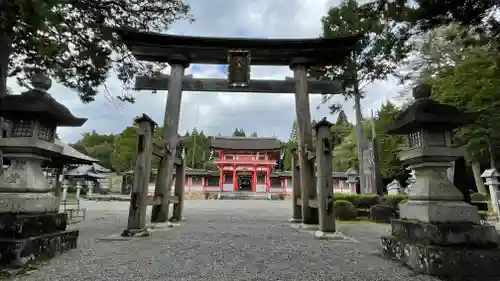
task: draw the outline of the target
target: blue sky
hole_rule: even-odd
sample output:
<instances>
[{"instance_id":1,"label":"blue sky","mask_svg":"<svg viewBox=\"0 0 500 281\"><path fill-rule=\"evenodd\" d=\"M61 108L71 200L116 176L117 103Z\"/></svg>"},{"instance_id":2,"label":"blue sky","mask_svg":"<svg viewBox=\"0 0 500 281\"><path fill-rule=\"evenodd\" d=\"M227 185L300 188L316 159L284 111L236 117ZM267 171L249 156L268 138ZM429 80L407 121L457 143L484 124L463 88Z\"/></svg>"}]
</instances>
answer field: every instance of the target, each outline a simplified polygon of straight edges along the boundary
<instances>
[{"instance_id":1,"label":"blue sky","mask_svg":"<svg viewBox=\"0 0 500 281\"><path fill-rule=\"evenodd\" d=\"M305 38L318 37L321 33L321 17L326 14L329 7L338 5L339 1L317 0L197 0L188 0L196 20L193 24L186 21L176 23L166 32L176 34L202 36L285 38ZM293 95L285 94L186 92L183 96L181 112L180 133L196 127L214 135L218 133L229 135L238 127L249 133L256 132L261 136L276 136L282 139L288 139L292 123L295 118ZM76 94L57 84L49 91L56 99L67 106L76 116L89 118L87 122L82 128L59 128L58 133L64 141L75 142L83 132L94 130L101 133L118 133L131 124L135 116L145 113L161 123L163 119L167 91L161 91L156 94L147 91L135 92L136 104L123 103L112 98L122 92L122 86L113 74L106 83L113 97L107 97L104 93L100 93L96 101L90 104L82 104ZM370 114L371 109L377 109L385 101L398 95L399 88L394 79L371 84L365 88L366 96L362 104L364 115ZM287 76L292 76L292 72L286 67L252 67L251 71L253 79L283 79ZM209 65L191 65L186 73L198 77L224 78L226 74L225 66ZM319 119L325 116L334 121L337 117L329 115L326 106L316 109L321 102L321 96L312 96L311 101L312 118ZM355 122L352 107L352 101L345 101L344 106L350 121ZM22 91L13 80L8 84L16 91ZM338 96L333 99L342 102L344 97Z\"/></svg>"}]
</instances>

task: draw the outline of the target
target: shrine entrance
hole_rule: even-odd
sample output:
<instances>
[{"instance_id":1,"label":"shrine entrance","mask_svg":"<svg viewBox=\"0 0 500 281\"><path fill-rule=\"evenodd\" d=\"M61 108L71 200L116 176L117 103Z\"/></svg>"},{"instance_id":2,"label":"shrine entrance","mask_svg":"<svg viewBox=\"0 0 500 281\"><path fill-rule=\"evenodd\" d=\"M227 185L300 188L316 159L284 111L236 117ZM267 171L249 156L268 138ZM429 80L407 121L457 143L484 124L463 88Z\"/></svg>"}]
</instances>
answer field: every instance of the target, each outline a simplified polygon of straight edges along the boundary
<instances>
[{"instance_id":1,"label":"shrine entrance","mask_svg":"<svg viewBox=\"0 0 500 281\"><path fill-rule=\"evenodd\" d=\"M252 191L252 172L238 172L238 191Z\"/></svg>"},{"instance_id":2,"label":"shrine entrance","mask_svg":"<svg viewBox=\"0 0 500 281\"><path fill-rule=\"evenodd\" d=\"M170 184L173 179L175 156L179 141L178 130L182 95L182 91L278 93L287 93L294 94L295 98L298 144L297 159L291 167L298 173L293 177L294 185L293 205L294 209L293 218L299 220L305 224L318 224L321 216L328 219L333 208L333 191L331 183L331 159L324 163L325 154L332 150L325 146L321 161L325 167L318 176L318 183L329 188L317 189L316 184L315 160L317 152L313 143L309 94L342 94L342 87L337 81L312 80L308 78L309 67L318 67L341 64L354 48L358 41L359 37L300 39L260 39L195 37L143 32L127 29L115 29L136 59L145 61L166 62L171 66L171 75L158 75L154 77L137 77L135 86L136 90L168 90L165 112L163 139L165 148L165 163L160 163L159 172L167 184L156 186L154 202L161 202L153 207L153 217L168 217L164 215L157 216L157 212L169 212L164 206ZM191 64L228 64L228 79L198 78L184 75L185 69ZM293 77L282 80L259 80L250 78L250 65L289 66L293 73ZM241 187L246 186L246 180L242 178ZM322 194L318 200L318 189ZM328 126L326 119L323 125ZM330 169L329 175L324 174Z\"/></svg>"}]
</instances>

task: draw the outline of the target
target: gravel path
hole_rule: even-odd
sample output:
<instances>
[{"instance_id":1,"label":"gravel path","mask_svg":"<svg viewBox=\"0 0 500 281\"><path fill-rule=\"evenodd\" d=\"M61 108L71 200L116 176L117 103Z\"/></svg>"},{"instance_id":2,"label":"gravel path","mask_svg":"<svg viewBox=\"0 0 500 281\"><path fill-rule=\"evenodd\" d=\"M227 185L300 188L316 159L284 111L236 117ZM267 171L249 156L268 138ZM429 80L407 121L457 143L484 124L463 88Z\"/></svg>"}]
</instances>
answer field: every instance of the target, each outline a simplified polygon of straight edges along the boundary
<instances>
[{"instance_id":1,"label":"gravel path","mask_svg":"<svg viewBox=\"0 0 500 281\"><path fill-rule=\"evenodd\" d=\"M360 243L345 241L319 241L309 233L292 228L287 221L291 212L288 201L187 201L185 207L186 222L171 229L152 232L152 237L123 241L104 241L99 239L120 233L125 225L128 207L127 202L85 202L88 212L87 220L73 226L81 230L78 248L53 259L37 270L13 280L49 280L54 281L90 280L94 281L109 280L194 280L198 281L207 280L233 281L240 280L323 280L362 281L379 280L384 281L399 280L437 280L427 276L416 275L408 270L378 256L380 249L380 236L388 232L388 227L374 224L339 224L339 231L354 238Z\"/></svg>"}]
</instances>

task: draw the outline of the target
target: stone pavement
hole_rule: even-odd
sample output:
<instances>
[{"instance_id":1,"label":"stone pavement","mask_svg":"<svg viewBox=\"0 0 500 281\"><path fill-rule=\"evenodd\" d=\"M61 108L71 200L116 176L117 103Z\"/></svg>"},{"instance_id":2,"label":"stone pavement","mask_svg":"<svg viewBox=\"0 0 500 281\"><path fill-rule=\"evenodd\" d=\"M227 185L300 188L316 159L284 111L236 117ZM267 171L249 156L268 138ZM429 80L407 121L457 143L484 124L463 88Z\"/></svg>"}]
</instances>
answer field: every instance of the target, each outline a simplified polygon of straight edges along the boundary
<instances>
[{"instance_id":1,"label":"stone pavement","mask_svg":"<svg viewBox=\"0 0 500 281\"><path fill-rule=\"evenodd\" d=\"M251 280L329 280L396 281L437 280L428 276L416 275L407 269L380 257L380 236L388 232L388 226L374 224L344 223L339 225L339 231L359 241L320 241L310 233L292 228L287 221L291 213L289 201L209 201L187 201L185 205L186 220L183 224L167 230L154 231L150 237L123 241L110 241L101 239L121 232L126 223L128 202L84 202L88 212L87 220L70 227L81 229L78 248L53 259L38 269L13 279L26 281L51 280L125 281L130 280L218 280L222 281Z\"/></svg>"}]
</instances>

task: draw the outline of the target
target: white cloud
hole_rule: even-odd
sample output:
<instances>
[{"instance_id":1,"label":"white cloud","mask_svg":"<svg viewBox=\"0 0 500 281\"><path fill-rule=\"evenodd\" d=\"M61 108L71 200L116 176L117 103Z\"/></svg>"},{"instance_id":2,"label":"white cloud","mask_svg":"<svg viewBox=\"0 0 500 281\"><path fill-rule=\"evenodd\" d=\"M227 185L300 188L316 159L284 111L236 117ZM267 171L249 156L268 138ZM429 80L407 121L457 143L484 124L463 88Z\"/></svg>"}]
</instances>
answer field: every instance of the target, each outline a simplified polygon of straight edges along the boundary
<instances>
[{"instance_id":1,"label":"white cloud","mask_svg":"<svg viewBox=\"0 0 500 281\"><path fill-rule=\"evenodd\" d=\"M196 19L195 23L181 22L174 25L168 32L174 34L205 36L249 37L281 38L290 37L298 38L315 37L321 34L321 18L326 14L328 7L339 4L339 0L236 0L232 1L222 0L188 0ZM294 96L289 94L216 93L210 92L185 92L183 96L181 112L180 131L183 132L194 127L201 129L211 134L231 134L236 127L242 128L248 133L256 131L259 135L270 136L275 135L282 139L287 139L295 116ZM155 94L145 91L134 93L137 98L135 104L108 101L104 94L100 93L95 102L83 105L76 94L56 84L51 90L52 95L59 101L67 106L76 116L89 118L88 122L81 128L60 128L59 133L62 139L69 142L77 140L82 132L94 130L103 133L118 133L131 124L134 117L144 112L161 124L163 119L167 91L161 91ZM366 87L366 97L362 103L364 114L370 114L371 109L377 109L384 101L397 95L398 89L396 81L390 80L375 83ZM292 72L286 67L252 67L252 78L283 79L287 76L292 76ZM192 74L196 77L226 77L219 66L207 65L198 65L189 67L185 74ZM311 96L312 118L319 119L327 115L333 122L336 118L329 115L326 106L316 107L321 104L321 96ZM113 77L108 80L107 84L113 96L119 95L121 86L117 79ZM351 100L344 103L349 120L354 121ZM10 85L17 91L23 90L15 86L14 81ZM343 101L343 97L338 96L332 100Z\"/></svg>"}]
</instances>

